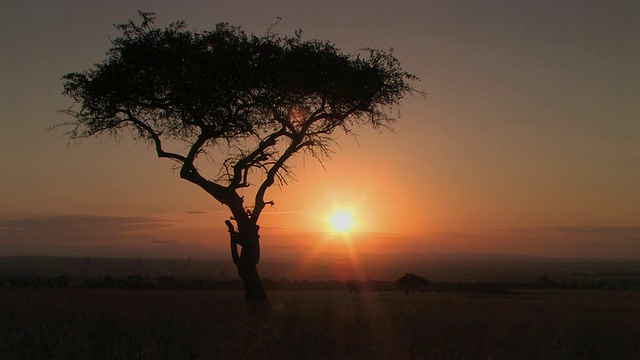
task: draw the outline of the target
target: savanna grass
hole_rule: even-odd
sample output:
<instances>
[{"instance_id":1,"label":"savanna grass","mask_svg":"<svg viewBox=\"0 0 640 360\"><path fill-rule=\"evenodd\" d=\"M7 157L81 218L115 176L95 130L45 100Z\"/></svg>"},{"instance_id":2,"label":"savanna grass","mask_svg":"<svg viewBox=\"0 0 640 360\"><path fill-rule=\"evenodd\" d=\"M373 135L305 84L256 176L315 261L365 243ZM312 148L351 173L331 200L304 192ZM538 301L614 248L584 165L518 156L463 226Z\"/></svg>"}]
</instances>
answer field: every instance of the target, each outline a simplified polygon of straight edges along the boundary
<instances>
[{"instance_id":1,"label":"savanna grass","mask_svg":"<svg viewBox=\"0 0 640 360\"><path fill-rule=\"evenodd\" d=\"M245 313L242 294L238 292L131 290L42 289L38 290L4 290L0 292L0 359L319 359L623 359L640 358L640 307L640 292L588 292L582 291L530 292L509 296L483 296L471 298L459 293L423 293L411 296L393 292L365 292L358 294L335 292L274 292L270 294L275 310L274 316L262 322L249 321Z\"/></svg>"}]
</instances>

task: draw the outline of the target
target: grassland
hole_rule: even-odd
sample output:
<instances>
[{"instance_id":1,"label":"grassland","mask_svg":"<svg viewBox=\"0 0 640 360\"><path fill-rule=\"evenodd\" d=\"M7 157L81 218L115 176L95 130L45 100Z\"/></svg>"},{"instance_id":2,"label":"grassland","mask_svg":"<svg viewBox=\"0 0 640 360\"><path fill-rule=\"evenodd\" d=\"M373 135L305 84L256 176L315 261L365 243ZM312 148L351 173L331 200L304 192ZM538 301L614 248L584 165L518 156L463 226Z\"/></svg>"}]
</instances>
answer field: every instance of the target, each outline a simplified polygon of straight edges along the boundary
<instances>
[{"instance_id":1,"label":"grassland","mask_svg":"<svg viewBox=\"0 0 640 360\"><path fill-rule=\"evenodd\" d=\"M5 289L0 291L0 359L320 359L640 359L640 291L529 291L513 295L469 297L460 293L422 293L409 297L399 292L365 292L357 294L342 292L270 292L276 313L269 321L257 324L246 319L242 293L187 290Z\"/></svg>"}]
</instances>

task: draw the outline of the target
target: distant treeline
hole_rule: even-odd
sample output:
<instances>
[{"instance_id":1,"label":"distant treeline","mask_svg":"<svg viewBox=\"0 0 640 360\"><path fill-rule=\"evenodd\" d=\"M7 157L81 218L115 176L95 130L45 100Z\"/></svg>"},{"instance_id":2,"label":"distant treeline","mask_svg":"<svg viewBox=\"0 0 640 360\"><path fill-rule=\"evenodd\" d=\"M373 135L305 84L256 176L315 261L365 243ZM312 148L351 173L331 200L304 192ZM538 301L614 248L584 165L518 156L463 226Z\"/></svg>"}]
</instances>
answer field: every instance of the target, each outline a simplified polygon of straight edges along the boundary
<instances>
[{"instance_id":1,"label":"distant treeline","mask_svg":"<svg viewBox=\"0 0 640 360\"><path fill-rule=\"evenodd\" d=\"M367 269L367 277L374 279L392 280L409 271L427 277L429 281L452 282L462 281L471 282L534 282L539 275L548 274L558 281L578 282L582 285L604 279L612 280L619 278L640 278L640 259L632 260L592 260L481 256L416 254L411 257L385 257L384 261L377 257L365 256L360 257L361 267ZM109 275L115 278L124 278L135 273L154 280L163 275L183 279L203 278L221 280L232 280L237 278L235 268L228 257L207 260L187 258L181 259L117 258L85 257L34 257L0 257L0 281L15 278L52 278L59 275L65 275L74 278L98 278L104 275ZM288 261L265 261L260 262L262 278L271 279L320 280L331 279L339 273L343 277L338 280L344 280L356 276L350 264L333 261L310 263L304 271L299 271L299 263Z\"/></svg>"},{"instance_id":2,"label":"distant treeline","mask_svg":"<svg viewBox=\"0 0 640 360\"><path fill-rule=\"evenodd\" d=\"M169 276L161 276L154 278L148 278L138 274L134 274L124 277L103 276L84 278L74 278L67 276L60 276L53 278L0 278L0 288L73 288L96 289L193 289L227 291L239 291L244 289L240 280L222 280L210 278L180 278ZM603 278L598 274L594 276L584 274L583 281L558 281L546 275L541 275L533 282L430 282L416 290L420 292L465 292L472 296L480 294L509 294L516 290L539 289L582 289L615 290L640 290L640 278L627 276ZM372 291L402 291L406 289L395 281L368 280L362 281L355 280L347 281L330 280L324 281L300 280L289 280L285 279L275 280L264 279L263 284L267 291L345 291L349 292Z\"/></svg>"}]
</instances>

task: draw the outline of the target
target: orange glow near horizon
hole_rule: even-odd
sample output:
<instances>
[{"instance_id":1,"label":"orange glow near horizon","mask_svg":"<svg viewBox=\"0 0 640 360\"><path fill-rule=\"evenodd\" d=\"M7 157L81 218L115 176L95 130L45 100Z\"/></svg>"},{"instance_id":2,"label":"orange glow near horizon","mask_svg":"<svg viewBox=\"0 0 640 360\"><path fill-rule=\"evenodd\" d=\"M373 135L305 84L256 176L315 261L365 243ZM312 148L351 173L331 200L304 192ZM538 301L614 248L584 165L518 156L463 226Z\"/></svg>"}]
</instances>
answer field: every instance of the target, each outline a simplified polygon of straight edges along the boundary
<instances>
[{"instance_id":1,"label":"orange glow near horizon","mask_svg":"<svg viewBox=\"0 0 640 360\"><path fill-rule=\"evenodd\" d=\"M367 274L359 257L358 251L354 242L354 234L348 232L334 231L322 235L316 239L315 244L302 254L297 264L295 273L302 277L313 278L320 278L349 280L358 279L362 280L366 278ZM337 218L341 219L337 222L348 221L341 216L349 214L349 212L339 213L346 210L336 210L331 214Z\"/></svg>"}]
</instances>

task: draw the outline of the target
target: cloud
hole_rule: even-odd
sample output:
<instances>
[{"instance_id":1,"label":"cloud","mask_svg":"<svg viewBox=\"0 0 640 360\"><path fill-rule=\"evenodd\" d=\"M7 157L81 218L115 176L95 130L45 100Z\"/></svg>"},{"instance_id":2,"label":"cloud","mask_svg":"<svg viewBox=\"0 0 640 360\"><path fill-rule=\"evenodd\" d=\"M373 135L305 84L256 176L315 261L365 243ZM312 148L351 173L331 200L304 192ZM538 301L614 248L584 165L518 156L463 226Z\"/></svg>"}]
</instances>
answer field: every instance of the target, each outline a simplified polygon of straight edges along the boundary
<instances>
[{"instance_id":1,"label":"cloud","mask_svg":"<svg viewBox=\"0 0 640 360\"><path fill-rule=\"evenodd\" d=\"M122 231L130 231L139 230L151 227L155 227L166 225L172 221L147 217L126 217L108 216L86 215L55 215L53 216L31 217L7 220L0 220L0 231L7 229L12 229L17 231L24 230L30 231L37 230L51 230L51 229L68 231L77 230L81 230L88 227L99 226Z\"/></svg>"},{"instance_id":2,"label":"cloud","mask_svg":"<svg viewBox=\"0 0 640 360\"><path fill-rule=\"evenodd\" d=\"M475 236L478 234L471 234L463 232L451 231L442 231L438 232L429 232L425 234L426 236L431 237L445 237L449 238L454 237L458 238L459 237L466 237Z\"/></svg>"},{"instance_id":3,"label":"cloud","mask_svg":"<svg viewBox=\"0 0 640 360\"><path fill-rule=\"evenodd\" d=\"M14 219L0 219L0 256L13 255L92 256L126 256L182 257L196 254L207 256L216 251L208 242L201 243L196 240L203 237L201 233L190 234L177 221L143 216L56 215L50 216L27 217ZM228 242L224 249L228 247Z\"/></svg>"},{"instance_id":4,"label":"cloud","mask_svg":"<svg viewBox=\"0 0 640 360\"><path fill-rule=\"evenodd\" d=\"M566 227L550 227L549 230L567 234L575 234L598 235L640 235L640 227L600 226L568 226Z\"/></svg>"},{"instance_id":5,"label":"cloud","mask_svg":"<svg viewBox=\"0 0 640 360\"><path fill-rule=\"evenodd\" d=\"M640 236L640 227L636 226L613 226L591 225L585 225L581 226L554 226L544 227L518 228L502 229L502 231L524 234L552 234L575 235L585 235L624 236Z\"/></svg>"},{"instance_id":6,"label":"cloud","mask_svg":"<svg viewBox=\"0 0 640 360\"><path fill-rule=\"evenodd\" d=\"M152 242L155 245L175 245L180 243L180 241L176 239L153 239Z\"/></svg>"},{"instance_id":7,"label":"cloud","mask_svg":"<svg viewBox=\"0 0 640 360\"><path fill-rule=\"evenodd\" d=\"M163 229L168 227L173 221L147 217L133 216L129 217L84 215L57 215L53 216L42 216L0 220L0 244L16 243L25 246L43 244L78 244L89 243L94 244L124 242L145 238L144 231Z\"/></svg>"},{"instance_id":8,"label":"cloud","mask_svg":"<svg viewBox=\"0 0 640 360\"><path fill-rule=\"evenodd\" d=\"M640 226L578 225L576 226L559 226L527 227L500 229L498 235L505 244L514 244L525 252L560 257L625 258L638 258L640 254Z\"/></svg>"},{"instance_id":9,"label":"cloud","mask_svg":"<svg viewBox=\"0 0 640 360\"><path fill-rule=\"evenodd\" d=\"M275 215L292 214L296 214L299 212L297 211L264 211L261 215Z\"/></svg>"},{"instance_id":10,"label":"cloud","mask_svg":"<svg viewBox=\"0 0 640 360\"><path fill-rule=\"evenodd\" d=\"M196 215L205 214L208 212L206 211L186 211L186 214L192 215Z\"/></svg>"}]
</instances>

